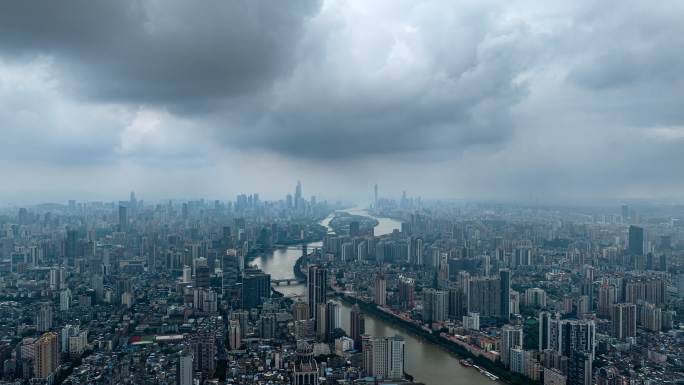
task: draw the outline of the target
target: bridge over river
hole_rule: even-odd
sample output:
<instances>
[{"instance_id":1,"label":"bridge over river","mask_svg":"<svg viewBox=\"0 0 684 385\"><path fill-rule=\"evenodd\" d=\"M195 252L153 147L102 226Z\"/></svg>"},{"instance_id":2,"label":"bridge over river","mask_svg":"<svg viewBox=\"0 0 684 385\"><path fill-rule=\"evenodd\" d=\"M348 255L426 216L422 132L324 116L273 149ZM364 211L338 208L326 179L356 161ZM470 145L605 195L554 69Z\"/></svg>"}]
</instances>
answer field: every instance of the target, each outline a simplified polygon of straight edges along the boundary
<instances>
[{"instance_id":1,"label":"bridge over river","mask_svg":"<svg viewBox=\"0 0 684 385\"><path fill-rule=\"evenodd\" d=\"M286 278L282 279L271 279L271 285L279 286L282 284L290 285L293 284L299 284L306 283L306 280L302 279L294 278Z\"/></svg>"}]
</instances>

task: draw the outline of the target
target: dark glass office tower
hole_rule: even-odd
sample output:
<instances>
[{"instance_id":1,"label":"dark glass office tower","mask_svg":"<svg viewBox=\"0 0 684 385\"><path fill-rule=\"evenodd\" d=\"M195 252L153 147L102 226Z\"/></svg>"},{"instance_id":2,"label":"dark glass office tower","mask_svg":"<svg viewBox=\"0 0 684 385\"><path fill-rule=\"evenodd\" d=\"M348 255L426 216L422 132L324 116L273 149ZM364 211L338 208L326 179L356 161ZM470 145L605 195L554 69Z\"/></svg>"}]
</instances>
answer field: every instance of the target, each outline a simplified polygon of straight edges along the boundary
<instances>
[{"instance_id":1,"label":"dark glass office tower","mask_svg":"<svg viewBox=\"0 0 684 385\"><path fill-rule=\"evenodd\" d=\"M644 232L643 228L636 226L629 226L629 241L628 250L629 254L634 255L643 255Z\"/></svg>"}]
</instances>

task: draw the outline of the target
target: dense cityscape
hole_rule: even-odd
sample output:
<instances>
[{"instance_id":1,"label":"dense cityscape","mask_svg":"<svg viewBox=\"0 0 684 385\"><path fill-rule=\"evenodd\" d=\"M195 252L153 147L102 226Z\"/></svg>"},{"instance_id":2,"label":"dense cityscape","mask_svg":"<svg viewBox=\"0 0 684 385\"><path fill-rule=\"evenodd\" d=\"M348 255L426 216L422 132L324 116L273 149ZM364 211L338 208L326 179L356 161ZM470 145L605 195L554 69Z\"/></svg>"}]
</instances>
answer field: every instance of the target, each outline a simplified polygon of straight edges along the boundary
<instances>
[{"instance_id":1,"label":"dense cityscape","mask_svg":"<svg viewBox=\"0 0 684 385\"><path fill-rule=\"evenodd\" d=\"M399 200L380 198L376 184L371 205L366 209L304 197L301 182L292 194L279 201L261 201L258 194L242 195L231 201L172 201L149 204L131 193L129 200L116 202L70 202L8 209L0 218L0 365L3 384L376 384L447 383L450 376L470 376L470 383L536 383L550 385L639 385L681 383L683 374L684 223L665 212L684 212L684 208L643 205L588 209L425 201L402 194ZM418 339L450 359L442 374L426 372L411 354ZM388 325L376 336L368 323Z\"/></svg>"},{"instance_id":2,"label":"dense cityscape","mask_svg":"<svg viewBox=\"0 0 684 385\"><path fill-rule=\"evenodd\" d=\"M0 0L0 385L684 385L684 1L502 0Z\"/></svg>"}]
</instances>

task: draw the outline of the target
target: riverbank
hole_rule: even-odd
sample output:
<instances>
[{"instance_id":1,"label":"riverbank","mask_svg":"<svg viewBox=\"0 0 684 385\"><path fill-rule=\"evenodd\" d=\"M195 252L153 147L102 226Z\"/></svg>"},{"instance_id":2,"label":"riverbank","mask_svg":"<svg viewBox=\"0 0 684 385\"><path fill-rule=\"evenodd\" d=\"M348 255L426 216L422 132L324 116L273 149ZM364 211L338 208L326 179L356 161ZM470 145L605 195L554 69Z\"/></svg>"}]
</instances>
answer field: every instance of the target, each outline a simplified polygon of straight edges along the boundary
<instances>
[{"instance_id":1,"label":"riverbank","mask_svg":"<svg viewBox=\"0 0 684 385\"><path fill-rule=\"evenodd\" d=\"M305 280L307 279L307 275L302 271L302 266L305 262L306 257L302 255L298 258L293 267L293 271L294 277L301 280Z\"/></svg>"},{"instance_id":2,"label":"riverbank","mask_svg":"<svg viewBox=\"0 0 684 385\"><path fill-rule=\"evenodd\" d=\"M287 241L282 241L269 247L256 247L248 252L245 257L245 264L249 264L263 254L272 253L277 250L293 246L301 246L322 241L327 233L327 228L317 223L320 228L315 234L306 238Z\"/></svg>"},{"instance_id":3,"label":"riverbank","mask_svg":"<svg viewBox=\"0 0 684 385\"><path fill-rule=\"evenodd\" d=\"M407 332L417 338L421 340L437 346L456 357L461 358L470 358L474 364L499 377L500 381L510 384L516 385L529 384L538 384L519 374L510 372L497 362L493 362L485 358L474 355L459 345L426 330L415 324L399 318L377 308L376 305L362 301L352 297L337 294L341 301L350 306L356 304L365 312L376 317L389 324Z\"/></svg>"}]
</instances>

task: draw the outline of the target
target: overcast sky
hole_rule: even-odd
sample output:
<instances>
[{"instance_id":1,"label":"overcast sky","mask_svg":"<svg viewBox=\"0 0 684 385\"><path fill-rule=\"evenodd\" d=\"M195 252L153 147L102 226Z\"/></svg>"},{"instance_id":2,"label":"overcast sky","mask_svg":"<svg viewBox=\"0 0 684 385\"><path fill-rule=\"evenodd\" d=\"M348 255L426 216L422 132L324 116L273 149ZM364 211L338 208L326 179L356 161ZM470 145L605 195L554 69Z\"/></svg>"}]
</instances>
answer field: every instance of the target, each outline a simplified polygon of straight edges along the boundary
<instances>
[{"instance_id":1,"label":"overcast sky","mask_svg":"<svg viewBox=\"0 0 684 385\"><path fill-rule=\"evenodd\" d=\"M239 192L258 192L266 198L282 198L301 178L305 194L361 201L370 199L374 182L380 185L381 195L398 196L402 190L422 197L567 202L636 198L684 200L684 1L658 1L367 1L187 1L183 0L53 1L0 1L0 199L5 203L126 198L131 189L144 199L189 198L231 199Z\"/></svg>"}]
</instances>

